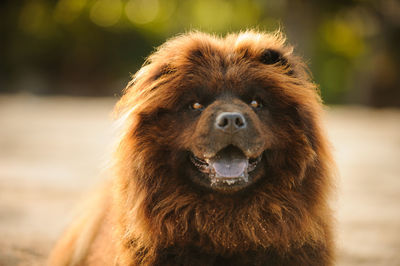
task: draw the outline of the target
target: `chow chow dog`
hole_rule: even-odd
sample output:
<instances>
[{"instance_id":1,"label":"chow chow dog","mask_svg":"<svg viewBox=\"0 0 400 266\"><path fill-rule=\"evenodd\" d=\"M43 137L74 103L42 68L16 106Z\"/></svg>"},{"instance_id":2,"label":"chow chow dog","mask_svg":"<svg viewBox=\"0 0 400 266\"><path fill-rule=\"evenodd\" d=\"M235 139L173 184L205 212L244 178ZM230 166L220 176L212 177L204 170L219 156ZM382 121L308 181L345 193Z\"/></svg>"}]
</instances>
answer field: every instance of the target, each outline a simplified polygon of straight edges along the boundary
<instances>
[{"instance_id":1,"label":"chow chow dog","mask_svg":"<svg viewBox=\"0 0 400 266\"><path fill-rule=\"evenodd\" d=\"M113 163L114 178L98 192L97 197L61 237L50 258L50 265L316 265L332 265L334 260L331 211L328 204L333 166L328 144L320 123L322 105L318 90L301 58L295 56L281 32L267 33L248 31L220 37L198 32L187 33L169 40L158 48L146 61L127 86L115 110L120 130Z\"/></svg>"}]
</instances>

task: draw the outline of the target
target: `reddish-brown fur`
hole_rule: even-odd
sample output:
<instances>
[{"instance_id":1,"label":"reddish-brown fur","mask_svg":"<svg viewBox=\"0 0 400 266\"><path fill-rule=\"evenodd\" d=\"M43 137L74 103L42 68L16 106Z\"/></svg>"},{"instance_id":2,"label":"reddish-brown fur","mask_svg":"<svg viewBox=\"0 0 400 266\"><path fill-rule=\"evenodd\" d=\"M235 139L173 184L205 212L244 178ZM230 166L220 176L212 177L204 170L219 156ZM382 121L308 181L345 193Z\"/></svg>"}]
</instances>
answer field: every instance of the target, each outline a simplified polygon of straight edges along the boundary
<instances>
[{"instance_id":1,"label":"reddish-brown fur","mask_svg":"<svg viewBox=\"0 0 400 266\"><path fill-rule=\"evenodd\" d=\"M201 33L192 33L180 36L166 42L150 57L128 86L116 108L121 126L121 136L115 155L115 177L112 185L100 191L101 196L64 236L55 249L50 259L50 265L333 265L333 244L331 228L331 212L327 203L330 188L332 163L327 142L320 126L321 103L315 84L311 82L305 67L299 58L293 55L281 34L267 34L249 31L220 38ZM257 114L248 108L249 115L254 117L254 127L262 134L263 164L258 171L255 184L238 192L227 194L200 187L187 178L189 165L186 156L188 151L196 154L204 151L193 143L206 143L205 122L179 109L201 98L198 94L221 95L228 92L233 102L243 105L247 94L254 93L265 99L266 110ZM263 58L266 51L276 51L281 57L279 61ZM209 101L217 106L224 101L218 98Z\"/></svg>"}]
</instances>

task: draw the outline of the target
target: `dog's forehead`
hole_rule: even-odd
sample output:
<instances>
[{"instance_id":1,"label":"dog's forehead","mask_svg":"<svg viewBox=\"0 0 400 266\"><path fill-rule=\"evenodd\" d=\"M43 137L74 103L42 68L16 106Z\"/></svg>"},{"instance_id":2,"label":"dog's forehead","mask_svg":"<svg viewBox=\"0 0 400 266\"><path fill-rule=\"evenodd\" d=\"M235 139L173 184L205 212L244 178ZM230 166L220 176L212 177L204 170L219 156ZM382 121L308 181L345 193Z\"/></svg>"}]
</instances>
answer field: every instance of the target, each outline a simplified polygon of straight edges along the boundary
<instances>
[{"instance_id":1,"label":"dog's forehead","mask_svg":"<svg viewBox=\"0 0 400 266\"><path fill-rule=\"evenodd\" d=\"M267 50L273 50L285 56L289 56L289 52L284 50L285 48L279 39L274 39L266 35L248 34L240 34L233 37L226 36L228 37L215 41L215 39L209 38L201 41L195 40L190 40L187 48L180 50L181 56L196 63L200 61L211 63L221 63L223 62L231 65L248 60L254 60L258 58Z\"/></svg>"},{"instance_id":2,"label":"dog's forehead","mask_svg":"<svg viewBox=\"0 0 400 266\"><path fill-rule=\"evenodd\" d=\"M181 43L189 49L183 49L180 51L192 54L205 54L220 55L226 57L231 57L237 55L243 56L243 52L247 52L246 56L259 55L263 50L270 49L276 50L285 53L286 56L291 52L285 50L285 38L279 34L273 34L259 33L252 31L248 31L237 34L230 34L223 38L212 36L207 36L205 39L204 36L198 36L202 38L189 38L185 41L184 39Z\"/></svg>"},{"instance_id":3,"label":"dog's forehead","mask_svg":"<svg viewBox=\"0 0 400 266\"><path fill-rule=\"evenodd\" d=\"M285 44L285 38L280 32L272 33L262 33L254 31L247 31L236 34L229 34L223 37L202 33L194 32L176 37L169 40L160 47L149 59L150 62L163 62L172 66L181 66L194 60L198 63L195 59L209 60L209 63L218 59L233 60L251 58L259 56L267 49L278 51L284 56L289 56L292 49Z\"/></svg>"},{"instance_id":4,"label":"dog's forehead","mask_svg":"<svg viewBox=\"0 0 400 266\"><path fill-rule=\"evenodd\" d=\"M261 70L262 66L261 58L264 52L271 49L280 55L283 54L282 48L280 43L264 36L252 34L241 34L233 36L227 37L216 42L207 39L199 43L192 39L193 44L189 49L180 51L185 64L180 64L177 59L175 68L182 71L186 83L196 87L203 87L203 90L210 90L213 92L224 90L242 90L252 86L257 83L255 79L257 71ZM263 75L263 81L265 82L267 78Z\"/></svg>"},{"instance_id":5,"label":"dog's forehead","mask_svg":"<svg viewBox=\"0 0 400 266\"><path fill-rule=\"evenodd\" d=\"M171 63L174 68L185 68L187 74L200 75L208 75L212 74L211 80L218 77L223 76L228 79L232 75L236 79L242 75L244 79L249 70L254 71L254 69L261 68L263 64L269 64L271 68L280 66L274 64L281 60L281 64L286 64L292 53L292 48L285 45L285 39L280 35L274 35L250 31L245 33L227 35L224 39L208 35L195 38L199 36L185 37L174 50L179 54L172 59ZM211 77L201 77L206 81ZM266 61L262 57L269 56Z\"/></svg>"}]
</instances>

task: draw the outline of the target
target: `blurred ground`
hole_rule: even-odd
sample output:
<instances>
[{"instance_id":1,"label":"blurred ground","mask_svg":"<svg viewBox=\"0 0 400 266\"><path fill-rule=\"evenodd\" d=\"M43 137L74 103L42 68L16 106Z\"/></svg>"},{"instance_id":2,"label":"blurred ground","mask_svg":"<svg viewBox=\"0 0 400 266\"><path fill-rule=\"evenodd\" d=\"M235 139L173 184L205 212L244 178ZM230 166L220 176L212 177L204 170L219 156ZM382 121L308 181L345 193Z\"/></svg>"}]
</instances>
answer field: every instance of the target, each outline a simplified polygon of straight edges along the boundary
<instances>
[{"instance_id":1,"label":"blurred ground","mask_svg":"<svg viewBox=\"0 0 400 266\"><path fill-rule=\"evenodd\" d=\"M0 265L43 265L48 251L70 219L73 208L81 201L85 194L105 176L102 169L105 168L112 138L111 111L116 99L98 98L73 98L51 97L40 98L27 96L0 96ZM326 117L328 132L335 148L335 155L339 168L338 192L335 207L338 219L338 265L400 265L400 110L377 110L355 107L329 107Z\"/></svg>"}]
</instances>

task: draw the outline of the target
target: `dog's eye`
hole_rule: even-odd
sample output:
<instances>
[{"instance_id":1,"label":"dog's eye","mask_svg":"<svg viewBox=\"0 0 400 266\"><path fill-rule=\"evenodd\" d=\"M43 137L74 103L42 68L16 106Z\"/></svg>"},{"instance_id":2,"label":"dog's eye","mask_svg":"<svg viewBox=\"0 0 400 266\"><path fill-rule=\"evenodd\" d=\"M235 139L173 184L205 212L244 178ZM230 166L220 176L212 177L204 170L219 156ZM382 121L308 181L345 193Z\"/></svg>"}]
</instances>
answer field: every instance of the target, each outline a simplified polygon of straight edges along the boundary
<instances>
[{"instance_id":1,"label":"dog's eye","mask_svg":"<svg viewBox=\"0 0 400 266\"><path fill-rule=\"evenodd\" d=\"M256 100L252 100L250 103L251 107L252 107L256 109L261 108L262 106L261 102L260 102Z\"/></svg>"},{"instance_id":2,"label":"dog's eye","mask_svg":"<svg viewBox=\"0 0 400 266\"><path fill-rule=\"evenodd\" d=\"M198 110L200 111L204 109L204 106L201 104L197 102L194 102L196 103L192 103L190 106L190 109L194 110Z\"/></svg>"}]
</instances>

